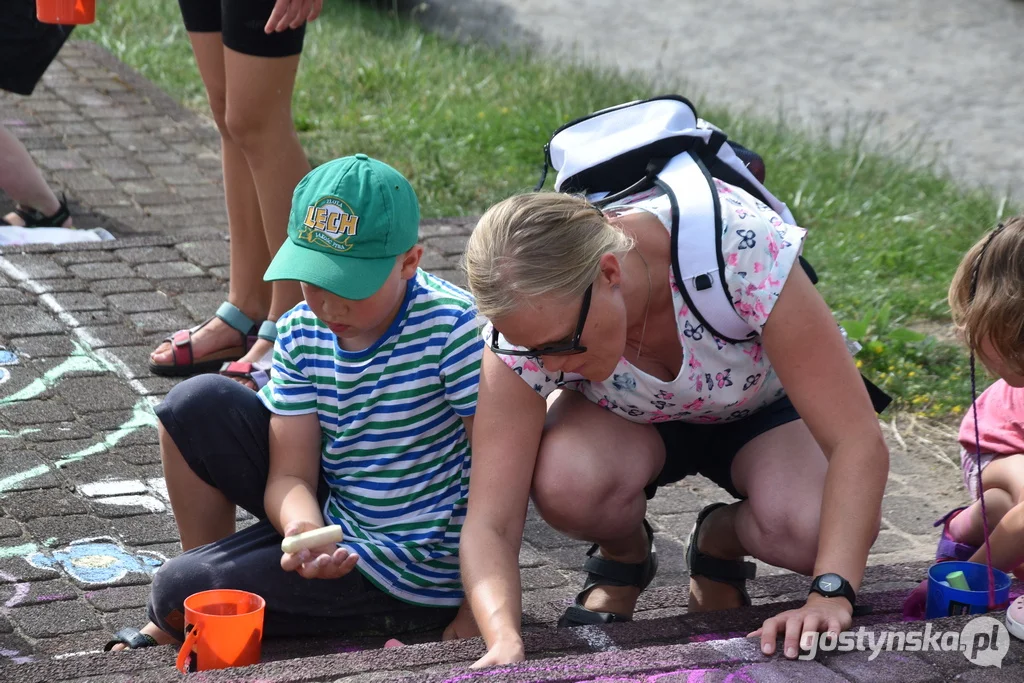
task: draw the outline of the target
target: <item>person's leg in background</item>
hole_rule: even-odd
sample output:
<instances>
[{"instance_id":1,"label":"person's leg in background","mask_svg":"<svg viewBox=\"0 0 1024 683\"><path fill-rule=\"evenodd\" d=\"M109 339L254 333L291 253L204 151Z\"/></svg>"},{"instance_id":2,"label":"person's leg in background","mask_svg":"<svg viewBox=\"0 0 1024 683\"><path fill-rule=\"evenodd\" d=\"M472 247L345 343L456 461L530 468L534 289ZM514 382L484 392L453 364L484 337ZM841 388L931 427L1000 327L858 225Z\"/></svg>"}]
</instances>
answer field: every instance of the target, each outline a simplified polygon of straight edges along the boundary
<instances>
[{"instance_id":1,"label":"person's leg in background","mask_svg":"<svg viewBox=\"0 0 1024 683\"><path fill-rule=\"evenodd\" d=\"M291 98L302 45L304 27L266 35L263 28L275 4L274 0L227 0L209 5L191 0L179 0L214 117L222 136L222 156L230 240L230 268L229 301L252 320L276 319L302 299L298 283L281 282L270 285L261 279L272 257L285 238L293 188L310 168L295 132L291 114ZM194 358L238 344L239 332L217 317L192 336ZM256 362L268 354L274 343L261 338L240 360ZM153 363L163 365L173 363L169 343L162 343L152 355Z\"/></svg>"},{"instance_id":2,"label":"person's leg in background","mask_svg":"<svg viewBox=\"0 0 1024 683\"><path fill-rule=\"evenodd\" d=\"M25 209L34 210L46 216L51 216L61 213L61 202L47 184L40 171L24 146L6 127L0 124L0 189L5 193L17 204ZM1 218L9 225L24 225L25 221L14 211ZM71 227L72 219L68 217L58 225L45 227Z\"/></svg>"}]
</instances>

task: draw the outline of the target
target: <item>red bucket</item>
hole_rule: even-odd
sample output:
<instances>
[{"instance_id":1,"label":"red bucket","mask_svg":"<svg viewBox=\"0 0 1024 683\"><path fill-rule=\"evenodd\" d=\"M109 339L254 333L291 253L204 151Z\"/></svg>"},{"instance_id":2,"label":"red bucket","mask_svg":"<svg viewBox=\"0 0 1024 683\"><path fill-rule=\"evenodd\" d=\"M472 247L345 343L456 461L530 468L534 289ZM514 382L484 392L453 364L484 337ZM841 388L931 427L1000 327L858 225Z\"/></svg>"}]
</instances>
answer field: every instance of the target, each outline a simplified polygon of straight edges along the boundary
<instances>
[{"instance_id":1,"label":"red bucket","mask_svg":"<svg viewBox=\"0 0 1024 683\"><path fill-rule=\"evenodd\" d=\"M43 23L68 25L89 24L93 23L95 19L95 0L36 0L37 12L37 19Z\"/></svg>"}]
</instances>

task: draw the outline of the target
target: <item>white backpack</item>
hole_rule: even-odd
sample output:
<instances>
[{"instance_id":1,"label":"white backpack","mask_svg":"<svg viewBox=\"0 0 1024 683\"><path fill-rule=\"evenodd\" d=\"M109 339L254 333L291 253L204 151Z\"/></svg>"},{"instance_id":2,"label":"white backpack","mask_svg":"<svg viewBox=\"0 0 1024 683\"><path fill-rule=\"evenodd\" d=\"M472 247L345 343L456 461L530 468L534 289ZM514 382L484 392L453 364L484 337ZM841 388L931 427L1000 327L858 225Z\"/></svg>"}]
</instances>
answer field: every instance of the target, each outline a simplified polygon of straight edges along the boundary
<instances>
[{"instance_id":1,"label":"white backpack","mask_svg":"<svg viewBox=\"0 0 1024 683\"><path fill-rule=\"evenodd\" d=\"M545 166L536 190L542 189L549 167L557 171L555 191L582 194L600 208L657 185L669 196L672 208L671 234L674 275L688 306L711 334L727 342L738 343L758 335L736 312L724 278L725 259L721 249L721 214L715 178L742 189L773 209L787 223L796 224L787 206L764 188L765 167L760 155L728 139L722 131L698 117L692 103L679 95L668 95L607 108L560 126L545 146ZM892 401L888 395L864 377L871 401L879 414ZM809 263L800 255L800 263L814 284L818 278ZM847 341L852 353L856 353L860 345Z\"/></svg>"},{"instance_id":2,"label":"white backpack","mask_svg":"<svg viewBox=\"0 0 1024 683\"><path fill-rule=\"evenodd\" d=\"M656 185L665 191L672 203L673 273L691 310L711 333L725 341L736 342L753 338L757 334L736 312L724 278L724 259L721 249L721 218L718 195L712 178L740 187L772 208L787 223L796 224L788 208L763 186L764 165L759 156L729 140L723 132L697 117L693 104L681 96L671 95L617 105L569 122L556 130L545 148L545 178L548 166L557 171L555 191L585 194L597 206L604 206Z\"/></svg>"}]
</instances>

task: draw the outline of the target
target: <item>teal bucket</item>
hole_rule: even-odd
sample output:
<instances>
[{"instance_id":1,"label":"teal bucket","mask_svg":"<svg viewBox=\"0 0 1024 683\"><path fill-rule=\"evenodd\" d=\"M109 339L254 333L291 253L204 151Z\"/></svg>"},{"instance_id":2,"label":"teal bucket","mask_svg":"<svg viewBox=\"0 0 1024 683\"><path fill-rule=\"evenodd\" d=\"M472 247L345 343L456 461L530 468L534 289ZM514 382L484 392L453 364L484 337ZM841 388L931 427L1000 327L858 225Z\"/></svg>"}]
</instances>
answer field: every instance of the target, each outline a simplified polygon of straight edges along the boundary
<instances>
[{"instance_id":1,"label":"teal bucket","mask_svg":"<svg viewBox=\"0 0 1024 683\"><path fill-rule=\"evenodd\" d=\"M987 613L989 609L988 570L986 564L956 561L946 561L931 566L928 571L928 587L926 607L926 619L932 619L959 615ZM996 608L1008 603L1011 578L1008 574L993 568ZM941 584L948 574L961 570L971 590L962 590Z\"/></svg>"}]
</instances>

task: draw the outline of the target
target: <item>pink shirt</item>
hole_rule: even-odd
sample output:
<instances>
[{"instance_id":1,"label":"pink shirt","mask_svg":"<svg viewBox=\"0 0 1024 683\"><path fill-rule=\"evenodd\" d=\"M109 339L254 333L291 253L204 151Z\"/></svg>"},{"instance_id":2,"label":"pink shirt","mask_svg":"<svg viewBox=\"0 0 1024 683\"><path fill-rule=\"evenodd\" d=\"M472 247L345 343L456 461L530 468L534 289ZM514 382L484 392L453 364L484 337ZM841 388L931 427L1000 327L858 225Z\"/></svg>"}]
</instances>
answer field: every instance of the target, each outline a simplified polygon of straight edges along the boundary
<instances>
[{"instance_id":1,"label":"pink shirt","mask_svg":"<svg viewBox=\"0 0 1024 683\"><path fill-rule=\"evenodd\" d=\"M1000 379L981 394L977 400L981 452L1002 455L1024 454L1024 388L1015 388ZM970 454L977 451L973 412L969 406L960 428L959 442Z\"/></svg>"}]
</instances>

